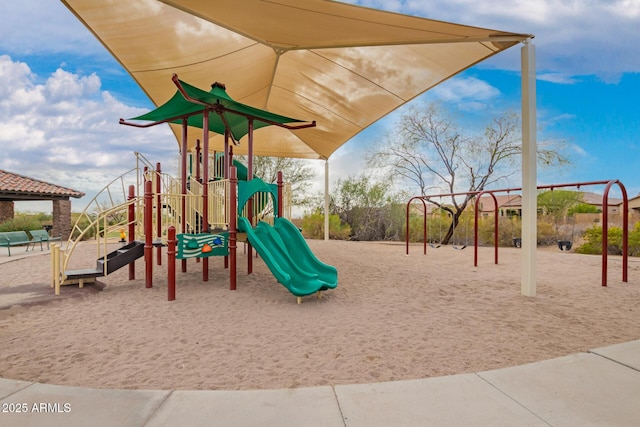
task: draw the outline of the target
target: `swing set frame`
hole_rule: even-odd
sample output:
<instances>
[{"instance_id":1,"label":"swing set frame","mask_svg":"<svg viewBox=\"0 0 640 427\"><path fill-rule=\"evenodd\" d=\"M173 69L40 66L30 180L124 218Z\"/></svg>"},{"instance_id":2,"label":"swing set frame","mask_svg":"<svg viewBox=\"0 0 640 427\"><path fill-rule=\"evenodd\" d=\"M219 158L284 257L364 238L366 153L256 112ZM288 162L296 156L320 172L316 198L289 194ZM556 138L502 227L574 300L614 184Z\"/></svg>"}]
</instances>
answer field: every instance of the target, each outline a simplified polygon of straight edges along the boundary
<instances>
[{"instance_id":1,"label":"swing set frame","mask_svg":"<svg viewBox=\"0 0 640 427\"><path fill-rule=\"evenodd\" d=\"M579 189L584 186L605 185L602 202L603 209L602 216L602 273L601 284L603 288L607 286L608 252L608 222L609 192L612 186L617 185L621 192L623 201L622 216L622 282L628 282L628 195L625 187L619 179L609 180L541 185L537 186L537 190L546 189L552 190L557 188L575 187ZM406 255L409 255L410 218L410 208L413 202L420 201L423 205L423 254L427 255L427 202L434 198L451 197L473 195L475 199L474 208L474 267L478 267L478 243L479 203L481 196L488 194L493 198L496 215L494 215L494 264L498 264L498 205L495 193L521 191L523 188L506 188L502 189L427 195L411 197L407 203L406 208Z\"/></svg>"}]
</instances>

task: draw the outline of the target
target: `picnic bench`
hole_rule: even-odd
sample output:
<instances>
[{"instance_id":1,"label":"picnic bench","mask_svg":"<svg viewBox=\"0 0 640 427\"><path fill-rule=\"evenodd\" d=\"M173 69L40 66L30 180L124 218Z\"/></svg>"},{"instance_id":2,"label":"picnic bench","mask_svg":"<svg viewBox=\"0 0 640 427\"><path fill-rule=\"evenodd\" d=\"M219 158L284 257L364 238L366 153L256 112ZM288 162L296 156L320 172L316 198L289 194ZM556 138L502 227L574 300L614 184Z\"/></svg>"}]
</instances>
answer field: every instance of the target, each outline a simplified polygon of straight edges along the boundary
<instances>
[{"instance_id":1,"label":"picnic bench","mask_svg":"<svg viewBox=\"0 0 640 427\"><path fill-rule=\"evenodd\" d=\"M10 247L14 246L18 246L27 245L27 251L29 250L29 246L33 243L25 231L13 231L9 232L0 232L0 247L7 247L8 251L8 255L11 256Z\"/></svg>"},{"instance_id":2,"label":"picnic bench","mask_svg":"<svg viewBox=\"0 0 640 427\"><path fill-rule=\"evenodd\" d=\"M46 241L47 247L49 250L49 241L57 241L61 240L61 237L51 237L46 229L38 229L36 230L28 230L28 233L31 235L33 244L40 243L41 251L44 249L42 243Z\"/></svg>"}]
</instances>

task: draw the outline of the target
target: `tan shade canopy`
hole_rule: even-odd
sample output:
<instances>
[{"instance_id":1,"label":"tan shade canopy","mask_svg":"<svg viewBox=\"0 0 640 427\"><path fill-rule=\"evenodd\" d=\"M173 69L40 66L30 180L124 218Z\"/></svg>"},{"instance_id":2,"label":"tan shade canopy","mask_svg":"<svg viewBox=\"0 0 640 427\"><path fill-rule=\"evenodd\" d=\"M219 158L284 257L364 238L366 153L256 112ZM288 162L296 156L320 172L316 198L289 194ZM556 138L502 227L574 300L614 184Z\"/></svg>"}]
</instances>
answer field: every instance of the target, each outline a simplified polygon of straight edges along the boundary
<instances>
[{"instance_id":1,"label":"tan shade canopy","mask_svg":"<svg viewBox=\"0 0 640 427\"><path fill-rule=\"evenodd\" d=\"M446 79L479 62L533 36L466 26L391 13L326 0L162 0L61 0L83 22L126 69L157 106L169 100L175 91L171 76L176 73L185 81L206 90L216 81L226 84L228 94L237 101L281 115L317 122L317 127L293 131L270 126L255 131L254 155L326 159L349 139L380 118ZM210 150L223 150L223 138L211 134ZM196 139L202 139L201 130L190 129L188 147L192 151ZM243 139L234 152L246 154L247 144ZM180 126L172 125L175 136L181 138Z\"/></svg>"}]
</instances>

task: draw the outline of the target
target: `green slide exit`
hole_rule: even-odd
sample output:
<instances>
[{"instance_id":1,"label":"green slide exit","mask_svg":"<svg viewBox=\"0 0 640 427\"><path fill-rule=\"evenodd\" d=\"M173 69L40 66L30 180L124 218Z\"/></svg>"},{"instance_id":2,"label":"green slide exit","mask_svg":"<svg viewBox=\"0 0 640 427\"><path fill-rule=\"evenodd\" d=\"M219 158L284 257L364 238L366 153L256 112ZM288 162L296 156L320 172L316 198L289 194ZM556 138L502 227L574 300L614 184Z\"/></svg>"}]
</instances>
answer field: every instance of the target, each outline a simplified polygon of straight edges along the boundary
<instances>
[{"instance_id":1,"label":"green slide exit","mask_svg":"<svg viewBox=\"0 0 640 427\"><path fill-rule=\"evenodd\" d=\"M238 221L238 230L246 232L250 243L256 250L278 282L285 286L294 296L306 296L317 292L335 288L338 284L337 269L318 260L310 249L301 233L291 222L284 218L276 218L274 227L262 221L254 228L246 218L240 217Z\"/></svg>"}]
</instances>

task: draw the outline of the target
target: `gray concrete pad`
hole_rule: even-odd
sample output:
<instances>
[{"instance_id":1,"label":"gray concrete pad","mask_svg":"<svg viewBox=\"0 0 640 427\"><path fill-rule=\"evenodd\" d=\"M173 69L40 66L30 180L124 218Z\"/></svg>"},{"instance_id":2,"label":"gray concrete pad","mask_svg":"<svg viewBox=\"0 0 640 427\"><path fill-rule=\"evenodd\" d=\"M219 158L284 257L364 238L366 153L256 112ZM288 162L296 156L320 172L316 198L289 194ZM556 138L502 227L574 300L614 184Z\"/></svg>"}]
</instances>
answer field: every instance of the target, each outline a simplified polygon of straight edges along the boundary
<instances>
[{"instance_id":1,"label":"gray concrete pad","mask_svg":"<svg viewBox=\"0 0 640 427\"><path fill-rule=\"evenodd\" d=\"M35 383L4 398L0 402L0 425L16 427L27 426L48 426L83 427L89 425L93 427L104 426L114 426L133 427L143 426L170 393L166 391L147 391L94 389L60 386Z\"/></svg>"},{"instance_id":2,"label":"gray concrete pad","mask_svg":"<svg viewBox=\"0 0 640 427\"><path fill-rule=\"evenodd\" d=\"M146 426L176 426L181 425L193 427L202 426L277 426L281 427L292 426L344 426L342 416L332 388L328 386L308 388L272 390L224 391L175 391L150 420Z\"/></svg>"},{"instance_id":3,"label":"gray concrete pad","mask_svg":"<svg viewBox=\"0 0 640 427\"><path fill-rule=\"evenodd\" d=\"M27 387L34 383L23 381L0 378L0 399L3 399Z\"/></svg>"},{"instance_id":4,"label":"gray concrete pad","mask_svg":"<svg viewBox=\"0 0 640 427\"><path fill-rule=\"evenodd\" d=\"M553 426L571 427L600 426L638 426L640 422L640 372L634 370L594 354L582 353L554 359L515 367L480 373L478 375Z\"/></svg>"},{"instance_id":5,"label":"gray concrete pad","mask_svg":"<svg viewBox=\"0 0 640 427\"><path fill-rule=\"evenodd\" d=\"M516 426L548 426L543 421L497 390L475 374L462 374L453 376L372 384L335 386L335 388L345 421L345 425L349 427L364 426L368 427L383 426Z\"/></svg>"},{"instance_id":6,"label":"gray concrete pad","mask_svg":"<svg viewBox=\"0 0 640 427\"><path fill-rule=\"evenodd\" d=\"M640 371L640 340L639 340L613 345L606 347L590 350L591 353L597 354L617 362L634 369Z\"/></svg>"}]
</instances>

